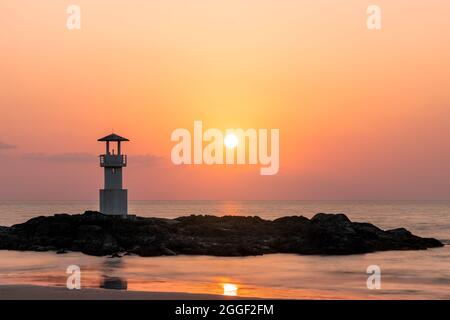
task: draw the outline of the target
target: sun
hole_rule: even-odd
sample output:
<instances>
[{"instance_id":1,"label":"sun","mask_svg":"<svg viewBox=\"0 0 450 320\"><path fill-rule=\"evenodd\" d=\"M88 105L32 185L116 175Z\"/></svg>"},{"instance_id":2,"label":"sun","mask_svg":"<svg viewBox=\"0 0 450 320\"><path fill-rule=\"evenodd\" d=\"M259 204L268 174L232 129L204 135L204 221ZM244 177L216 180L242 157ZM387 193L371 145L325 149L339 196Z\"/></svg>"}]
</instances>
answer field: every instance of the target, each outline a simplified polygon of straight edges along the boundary
<instances>
[{"instance_id":1,"label":"sun","mask_svg":"<svg viewBox=\"0 0 450 320\"><path fill-rule=\"evenodd\" d=\"M238 139L236 135L231 133L229 134L227 134L224 139L224 143L226 147L231 149L236 147L238 144Z\"/></svg>"}]
</instances>

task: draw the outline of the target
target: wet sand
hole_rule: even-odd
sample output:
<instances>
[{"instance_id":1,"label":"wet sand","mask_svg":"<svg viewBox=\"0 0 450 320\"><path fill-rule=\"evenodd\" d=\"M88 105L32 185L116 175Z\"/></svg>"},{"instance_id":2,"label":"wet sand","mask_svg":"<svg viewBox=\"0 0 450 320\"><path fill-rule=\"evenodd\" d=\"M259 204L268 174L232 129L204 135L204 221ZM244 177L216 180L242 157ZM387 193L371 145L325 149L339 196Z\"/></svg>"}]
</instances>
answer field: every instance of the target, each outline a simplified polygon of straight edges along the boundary
<instances>
[{"instance_id":1,"label":"wet sand","mask_svg":"<svg viewBox=\"0 0 450 320\"><path fill-rule=\"evenodd\" d=\"M161 292L128 291L122 290L90 289L71 290L61 287L51 287L28 285L0 285L0 300L213 300L234 299L238 297L232 297L220 295L198 294L183 293Z\"/></svg>"}]
</instances>

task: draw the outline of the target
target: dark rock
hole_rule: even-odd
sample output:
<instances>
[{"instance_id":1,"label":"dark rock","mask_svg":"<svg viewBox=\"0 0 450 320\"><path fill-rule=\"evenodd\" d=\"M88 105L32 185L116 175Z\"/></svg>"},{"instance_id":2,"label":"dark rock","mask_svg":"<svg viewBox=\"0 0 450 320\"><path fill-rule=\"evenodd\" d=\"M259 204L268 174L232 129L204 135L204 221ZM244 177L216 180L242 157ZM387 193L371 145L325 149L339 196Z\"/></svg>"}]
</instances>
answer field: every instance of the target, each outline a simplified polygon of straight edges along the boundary
<instances>
[{"instance_id":1,"label":"dark rock","mask_svg":"<svg viewBox=\"0 0 450 320\"><path fill-rule=\"evenodd\" d=\"M128 217L107 216L94 211L87 211L80 215L59 214L47 217L37 217L11 227L0 227L0 249L13 250L54 251L65 254L66 250L82 252L89 255L119 257L122 253L126 255L154 256L186 254L194 255L238 256L259 255L273 253L287 253L332 255L353 254L389 250L416 250L444 246L441 242L435 239L419 237L402 228L384 231L369 223L358 223L350 221L344 214L334 214L318 213L311 219L301 216L282 217L272 221L264 220L258 217L226 216L222 217L199 215L193 215L174 219L146 218L134 216Z\"/></svg>"},{"instance_id":2,"label":"dark rock","mask_svg":"<svg viewBox=\"0 0 450 320\"><path fill-rule=\"evenodd\" d=\"M326 224L340 224L351 223L350 219L348 219L348 217L341 213L337 214L336 214L317 213L311 220L311 222L315 223Z\"/></svg>"},{"instance_id":3,"label":"dark rock","mask_svg":"<svg viewBox=\"0 0 450 320\"><path fill-rule=\"evenodd\" d=\"M127 290L127 281L121 278L117 277L104 277L101 282L100 284L100 288L106 289L123 290Z\"/></svg>"}]
</instances>

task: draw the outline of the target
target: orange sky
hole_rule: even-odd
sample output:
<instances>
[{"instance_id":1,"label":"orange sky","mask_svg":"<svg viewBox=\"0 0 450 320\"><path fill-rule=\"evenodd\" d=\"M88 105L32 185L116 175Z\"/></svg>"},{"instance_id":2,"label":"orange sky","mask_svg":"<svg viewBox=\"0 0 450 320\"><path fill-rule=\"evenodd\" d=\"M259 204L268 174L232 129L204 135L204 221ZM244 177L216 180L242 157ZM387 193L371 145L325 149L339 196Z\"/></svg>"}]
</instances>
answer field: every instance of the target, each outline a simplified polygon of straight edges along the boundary
<instances>
[{"instance_id":1,"label":"orange sky","mask_svg":"<svg viewBox=\"0 0 450 320\"><path fill-rule=\"evenodd\" d=\"M131 140L125 147L130 164L123 173L131 199L449 199L450 184L450 3L440 0L418 1L375 1L382 8L382 31L369 31L366 27L366 9L372 2L357 0L280 1L270 0L190 0L138 1L86 0L64 1L2 0L0 4L0 160L0 199L96 199L102 183L102 172L95 157L104 147L95 140L113 130ZM259 177L259 167L176 167L170 163L171 132L178 127L192 128L194 120L202 120L206 128L280 128L280 170L277 176ZM81 7L81 30L69 31L66 27L66 7L73 2Z\"/></svg>"}]
</instances>

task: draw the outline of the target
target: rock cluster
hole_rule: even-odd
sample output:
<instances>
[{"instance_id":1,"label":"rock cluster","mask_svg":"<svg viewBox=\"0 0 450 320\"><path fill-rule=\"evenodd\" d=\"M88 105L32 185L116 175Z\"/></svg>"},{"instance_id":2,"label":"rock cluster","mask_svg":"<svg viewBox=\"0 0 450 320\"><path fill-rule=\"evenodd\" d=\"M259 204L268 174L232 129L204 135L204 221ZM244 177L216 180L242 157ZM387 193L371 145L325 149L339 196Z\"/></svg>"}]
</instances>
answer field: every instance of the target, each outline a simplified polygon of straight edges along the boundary
<instances>
[{"instance_id":1,"label":"rock cluster","mask_svg":"<svg viewBox=\"0 0 450 320\"><path fill-rule=\"evenodd\" d=\"M443 246L441 242L432 238L421 238L402 228L384 231L369 223L352 222L343 214L330 214L320 213L309 219L302 216L284 217L271 221L256 217L226 216L222 217L198 215L185 216L175 219L147 218L131 216L125 218L104 215L97 212L88 211L79 215L58 214L46 217L42 216L31 219L27 222L9 227L0 227L0 249L17 250L47 251L52 250L62 253L69 251L76 251L95 256L126 254L135 254L141 256L153 256L187 254L194 255L239 256L259 255L273 253L290 253L314 255L336 255L364 253L389 250L418 250Z\"/></svg>"}]
</instances>

